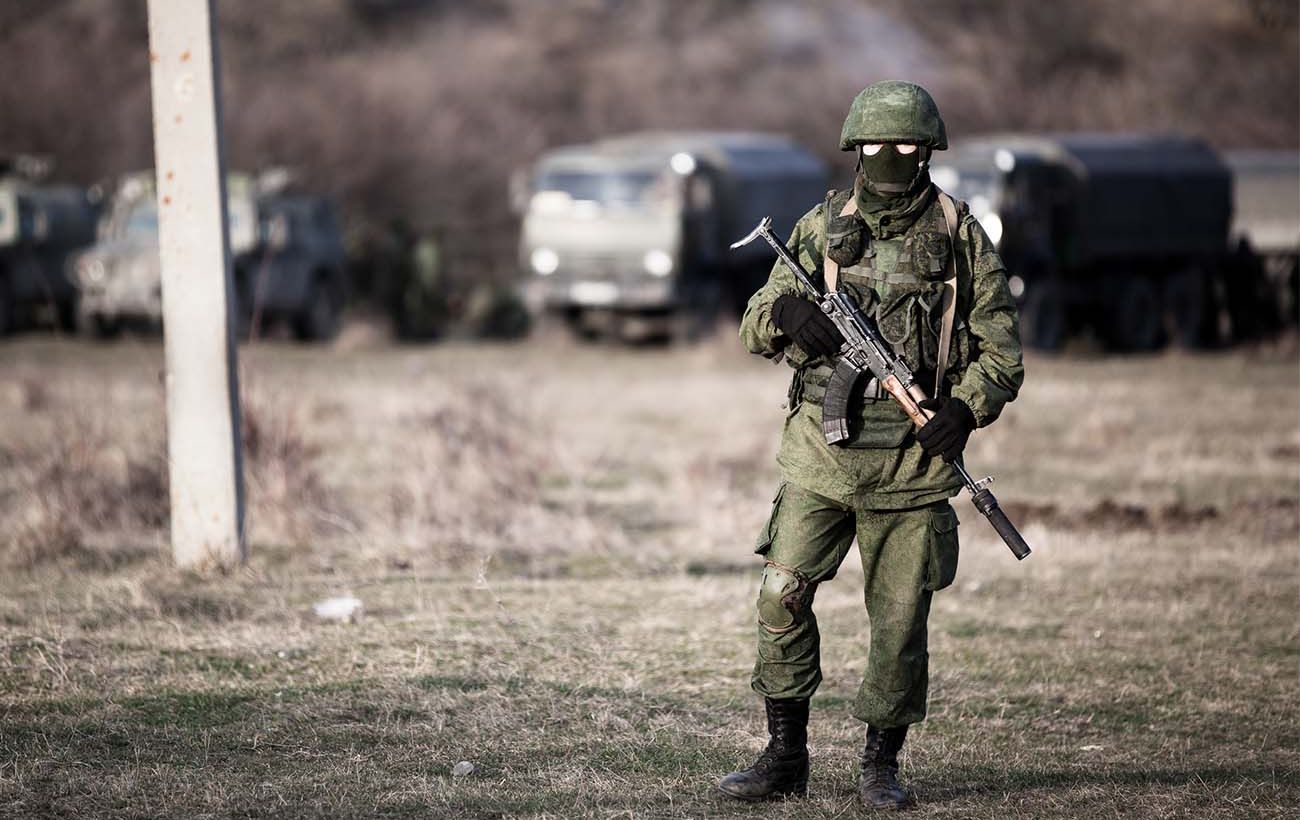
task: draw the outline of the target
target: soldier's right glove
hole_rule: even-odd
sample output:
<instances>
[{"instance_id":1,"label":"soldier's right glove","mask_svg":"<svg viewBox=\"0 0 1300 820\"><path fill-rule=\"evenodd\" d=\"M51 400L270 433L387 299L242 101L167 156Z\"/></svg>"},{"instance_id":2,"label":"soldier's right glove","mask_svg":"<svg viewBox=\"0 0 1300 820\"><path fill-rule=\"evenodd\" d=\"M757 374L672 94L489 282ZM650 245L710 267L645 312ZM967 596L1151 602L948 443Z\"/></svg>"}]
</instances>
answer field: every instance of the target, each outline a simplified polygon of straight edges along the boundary
<instances>
[{"instance_id":1,"label":"soldier's right glove","mask_svg":"<svg viewBox=\"0 0 1300 820\"><path fill-rule=\"evenodd\" d=\"M948 464L960 457L972 432L977 427L975 418L968 405L960 399L951 397L937 397L920 401L920 407L933 412L932 418L917 431L917 440L927 455L933 457L939 456Z\"/></svg>"},{"instance_id":2,"label":"soldier's right glove","mask_svg":"<svg viewBox=\"0 0 1300 820\"><path fill-rule=\"evenodd\" d=\"M812 301L790 294L782 294L773 302L771 313L773 323L802 349L811 355L832 356L839 352L844 341L842 334L827 315Z\"/></svg>"}]
</instances>

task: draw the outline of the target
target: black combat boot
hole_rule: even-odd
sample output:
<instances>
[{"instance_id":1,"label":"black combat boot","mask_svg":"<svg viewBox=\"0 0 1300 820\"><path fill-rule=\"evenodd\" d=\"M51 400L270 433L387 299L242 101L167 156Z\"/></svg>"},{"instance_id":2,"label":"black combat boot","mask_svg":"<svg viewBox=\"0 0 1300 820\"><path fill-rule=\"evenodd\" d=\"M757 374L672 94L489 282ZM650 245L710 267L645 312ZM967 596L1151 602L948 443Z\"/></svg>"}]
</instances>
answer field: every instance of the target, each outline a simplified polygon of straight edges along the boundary
<instances>
[{"instance_id":1,"label":"black combat boot","mask_svg":"<svg viewBox=\"0 0 1300 820\"><path fill-rule=\"evenodd\" d=\"M727 775L719 782L718 787L724 794L741 800L752 801L788 795L806 796L809 770L809 758L807 748L807 726L809 711L809 699L778 699L765 698L765 704L770 739L766 748L750 767Z\"/></svg>"},{"instance_id":2,"label":"black combat boot","mask_svg":"<svg viewBox=\"0 0 1300 820\"><path fill-rule=\"evenodd\" d=\"M879 729L869 726L861 763L861 772L859 780L859 796L865 807L881 809L901 809L909 807L913 802L912 798L898 783L897 776L899 768L898 757L908 730L907 726L885 729Z\"/></svg>"}]
</instances>

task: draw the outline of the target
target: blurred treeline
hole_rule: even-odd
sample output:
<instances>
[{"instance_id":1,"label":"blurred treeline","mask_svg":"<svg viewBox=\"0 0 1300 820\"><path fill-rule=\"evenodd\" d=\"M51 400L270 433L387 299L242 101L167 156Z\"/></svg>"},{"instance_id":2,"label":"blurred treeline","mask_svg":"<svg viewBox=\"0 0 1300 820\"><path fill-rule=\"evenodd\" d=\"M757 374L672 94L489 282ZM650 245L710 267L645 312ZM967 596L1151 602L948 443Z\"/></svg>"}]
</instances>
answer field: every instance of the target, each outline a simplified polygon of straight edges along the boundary
<instances>
[{"instance_id":1,"label":"blurred treeline","mask_svg":"<svg viewBox=\"0 0 1300 820\"><path fill-rule=\"evenodd\" d=\"M503 273L511 268L515 232L507 198L508 176L551 146L634 129L687 127L765 129L791 133L849 172L835 148L842 117L855 92L874 80L906 77L933 91L955 136L995 130L1164 130L1201 135L1220 147L1295 147L1300 144L1300 51L1296 0L831 0L801 3L758 0L284 0L220 0L218 8L228 166L244 170L282 164L297 170L306 187L336 197L355 232L401 219L418 230L439 230L453 265ZM6 0L0 7L0 152L52 153L62 178L91 182L153 164L145 0Z\"/></svg>"}]
</instances>

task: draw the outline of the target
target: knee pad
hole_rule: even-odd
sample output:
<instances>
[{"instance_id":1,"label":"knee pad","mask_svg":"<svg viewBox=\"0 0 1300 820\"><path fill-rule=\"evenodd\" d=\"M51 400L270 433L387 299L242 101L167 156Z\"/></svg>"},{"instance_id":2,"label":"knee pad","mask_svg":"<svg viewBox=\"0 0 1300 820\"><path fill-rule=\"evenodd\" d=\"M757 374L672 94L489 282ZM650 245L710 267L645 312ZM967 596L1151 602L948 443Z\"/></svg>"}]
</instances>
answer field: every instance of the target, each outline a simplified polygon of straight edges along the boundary
<instances>
[{"instance_id":1,"label":"knee pad","mask_svg":"<svg viewBox=\"0 0 1300 820\"><path fill-rule=\"evenodd\" d=\"M793 630L801 623L810 606L814 587L803 574L793 568L770 562L765 565L760 587L757 606L759 625L770 633L781 634Z\"/></svg>"}]
</instances>

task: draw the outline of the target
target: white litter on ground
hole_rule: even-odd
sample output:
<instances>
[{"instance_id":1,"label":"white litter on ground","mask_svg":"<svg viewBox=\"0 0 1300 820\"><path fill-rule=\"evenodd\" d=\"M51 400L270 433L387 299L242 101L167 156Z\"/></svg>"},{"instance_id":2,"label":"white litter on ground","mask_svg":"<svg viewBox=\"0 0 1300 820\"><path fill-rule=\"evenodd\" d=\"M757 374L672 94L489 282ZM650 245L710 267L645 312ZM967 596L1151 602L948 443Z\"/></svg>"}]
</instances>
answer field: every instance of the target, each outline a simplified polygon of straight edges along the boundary
<instances>
[{"instance_id":1,"label":"white litter on ground","mask_svg":"<svg viewBox=\"0 0 1300 820\"><path fill-rule=\"evenodd\" d=\"M345 596L331 598L320 601L313 605L314 612L320 619L347 622L354 622L361 616L363 609L362 601L355 597Z\"/></svg>"}]
</instances>

